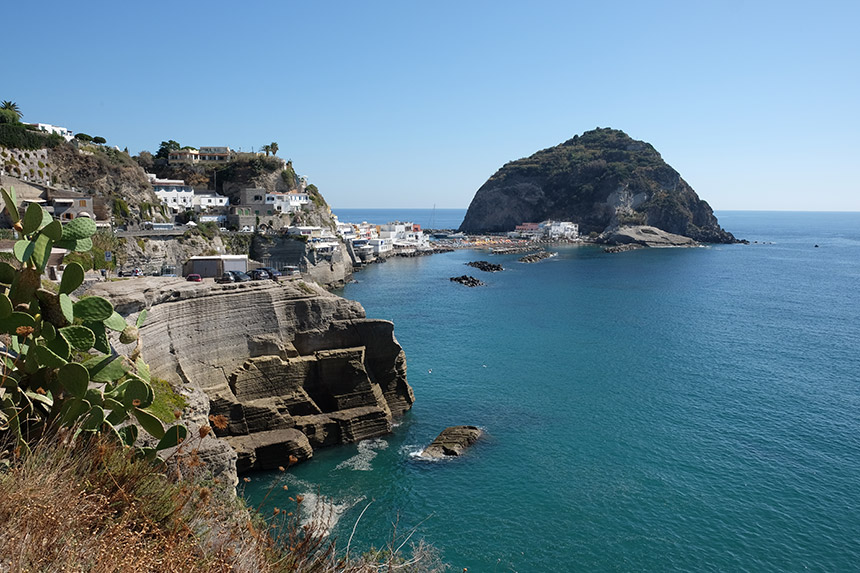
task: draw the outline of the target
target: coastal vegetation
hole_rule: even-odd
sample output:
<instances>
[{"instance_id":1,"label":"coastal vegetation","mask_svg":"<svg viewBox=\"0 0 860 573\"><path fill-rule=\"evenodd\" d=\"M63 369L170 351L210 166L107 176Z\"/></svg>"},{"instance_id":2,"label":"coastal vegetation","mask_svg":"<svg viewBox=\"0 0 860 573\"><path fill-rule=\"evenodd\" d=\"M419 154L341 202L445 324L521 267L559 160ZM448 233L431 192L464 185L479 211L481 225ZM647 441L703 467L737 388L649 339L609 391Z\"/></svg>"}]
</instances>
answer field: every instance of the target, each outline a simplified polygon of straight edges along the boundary
<instances>
[{"instance_id":1,"label":"coastal vegetation","mask_svg":"<svg viewBox=\"0 0 860 573\"><path fill-rule=\"evenodd\" d=\"M264 518L241 503L230 484L213 479L199 456L200 445L228 423L224 416L213 416L192 435L177 420L187 403L167 382L152 375L142 357L139 329L147 317L144 310L132 325L117 313L109 300L97 295L74 300L70 296L84 280L84 268L76 262L69 263L56 290L40 288L40 278L53 245L81 254L90 252L99 241L93 220L80 217L62 226L35 203L19 214L14 190L1 192L18 238L14 248L15 263L0 262L0 331L3 341L3 382L0 386L0 551L0 570L155 571L369 572L383 570L426 572L445 570L434 551L420 544L407 556L401 551L407 542L394 537L389 548L351 555L324 534L324 514L305 515L302 496L291 498L292 505ZM115 353L111 339L134 349L129 354Z\"/></svg>"}]
</instances>

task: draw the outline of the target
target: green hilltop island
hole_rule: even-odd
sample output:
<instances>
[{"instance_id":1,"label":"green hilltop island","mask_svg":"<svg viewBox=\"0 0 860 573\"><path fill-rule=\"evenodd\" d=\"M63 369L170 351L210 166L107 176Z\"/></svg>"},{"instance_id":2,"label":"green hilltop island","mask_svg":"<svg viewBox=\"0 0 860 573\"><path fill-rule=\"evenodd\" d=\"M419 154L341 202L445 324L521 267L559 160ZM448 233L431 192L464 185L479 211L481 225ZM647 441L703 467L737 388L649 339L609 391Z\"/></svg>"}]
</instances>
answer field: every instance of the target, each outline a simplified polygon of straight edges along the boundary
<instances>
[{"instance_id":1,"label":"green hilltop island","mask_svg":"<svg viewBox=\"0 0 860 573\"><path fill-rule=\"evenodd\" d=\"M721 228L711 209L649 143L632 139L622 131L609 128L599 128L576 136L560 145L539 151L529 157L506 163L478 190L470 205L459 230L469 234L513 231L517 225L529 222L551 220L569 221L578 225L580 233L604 243L636 243L659 245L682 244L686 242L727 243L740 242L730 233Z\"/></svg>"}]
</instances>

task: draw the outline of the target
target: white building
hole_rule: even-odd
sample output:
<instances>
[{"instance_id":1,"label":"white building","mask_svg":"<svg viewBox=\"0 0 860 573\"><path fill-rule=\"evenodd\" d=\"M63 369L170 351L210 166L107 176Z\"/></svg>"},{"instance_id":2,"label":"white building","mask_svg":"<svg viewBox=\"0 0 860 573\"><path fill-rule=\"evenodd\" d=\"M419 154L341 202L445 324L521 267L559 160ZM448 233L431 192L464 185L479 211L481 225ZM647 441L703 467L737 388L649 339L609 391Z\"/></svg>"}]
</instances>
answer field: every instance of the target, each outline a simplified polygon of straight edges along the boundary
<instances>
[{"instance_id":1,"label":"white building","mask_svg":"<svg viewBox=\"0 0 860 573\"><path fill-rule=\"evenodd\" d=\"M291 226L287 228L287 234L305 236L310 239L323 237L323 228L316 226Z\"/></svg>"},{"instance_id":2,"label":"white building","mask_svg":"<svg viewBox=\"0 0 860 573\"><path fill-rule=\"evenodd\" d=\"M310 203L310 199L308 193L298 192L290 192L286 193L278 192L266 193L265 203L272 206L275 211L283 213L294 212L300 209L304 205Z\"/></svg>"},{"instance_id":3,"label":"white building","mask_svg":"<svg viewBox=\"0 0 860 573\"><path fill-rule=\"evenodd\" d=\"M345 241L350 241L356 239L358 235L357 235L355 227L349 223L340 222L335 214L333 215L336 225L336 231L339 236Z\"/></svg>"},{"instance_id":4,"label":"white building","mask_svg":"<svg viewBox=\"0 0 860 573\"><path fill-rule=\"evenodd\" d=\"M372 247L375 255L379 255L391 251L393 248L392 239L388 238L375 238L367 241L367 244Z\"/></svg>"},{"instance_id":5,"label":"white building","mask_svg":"<svg viewBox=\"0 0 860 573\"><path fill-rule=\"evenodd\" d=\"M167 206L174 212L184 211L192 208L194 199L194 192L191 186L186 185L184 180L157 179L153 174L147 174L154 189L156 195L162 203Z\"/></svg>"},{"instance_id":6,"label":"white building","mask_svg":"<svg viewBox=\"0 0 860 573\"><path fill-rule=\"evenodd\" d=\"M551 240L576 238L578 235L578 225L568 221L545 221L540 224L544 237L545 237Z\"/></svg>"},{"instance_id":7,"label":"white building","mask_svg":"<svg viewBox=\"0 0 860 573\"><path fill-rule=\"evenodd\" d=\"M213 191L206 190L202 191L198 190L194 190L193 193L192 203L194 208L198 210L206 210L214 208L225 208L228 204L228 198Z\"/></svg>"},{"instance_id":8,"label":"white building","mask_svg":"<svg viewBox=\"0 0 860 573\"><path fill-rule=\"evenodd\" d=\"M71 141L74 137L72 131L66 128L49 124L37 123L32 123L31 126L36 127L40 131L52 134L56 134L61 136L67 141Z\"/></svg>"},{"instance_id":9,"label":"white building","mask_svg":"<svg viewBox=\"0 0 860 573\"><path fill-rule=\"evenodd\" d=\"M408 248L429 248L429 240L421 230L420 226L409 222L392 222L380 226L379 233L380 238L391 239L393 247Z\"/></svg>"}]
</instances>

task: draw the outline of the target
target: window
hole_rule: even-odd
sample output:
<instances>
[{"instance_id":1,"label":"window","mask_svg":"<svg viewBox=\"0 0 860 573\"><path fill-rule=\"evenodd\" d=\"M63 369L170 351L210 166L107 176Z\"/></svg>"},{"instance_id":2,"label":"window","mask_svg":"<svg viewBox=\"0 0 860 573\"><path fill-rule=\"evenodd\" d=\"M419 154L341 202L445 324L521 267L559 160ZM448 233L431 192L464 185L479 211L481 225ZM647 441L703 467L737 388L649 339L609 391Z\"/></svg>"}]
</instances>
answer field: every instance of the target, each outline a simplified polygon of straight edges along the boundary
<instances>
[{"instance_id":1,"label":"window","mask_svg":"<svg viewBox=\"0 0 860 573\"><path fill-rule=\"evenodd\" d=\"M79 207L86 207L86 200L79 200Z\"/></svg>"}]
</instances>

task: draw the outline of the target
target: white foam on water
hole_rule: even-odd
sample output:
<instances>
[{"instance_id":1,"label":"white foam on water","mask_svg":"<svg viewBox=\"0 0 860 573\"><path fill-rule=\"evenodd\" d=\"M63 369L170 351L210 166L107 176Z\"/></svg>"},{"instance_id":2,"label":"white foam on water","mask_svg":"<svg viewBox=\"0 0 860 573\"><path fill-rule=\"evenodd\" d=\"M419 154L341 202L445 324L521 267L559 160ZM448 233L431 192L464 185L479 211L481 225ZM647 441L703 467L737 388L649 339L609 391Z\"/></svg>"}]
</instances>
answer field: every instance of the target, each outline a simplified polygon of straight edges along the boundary
<instances>
[{"instance_id":1,"label":"white foam on water","mask_svg":"<svg viewBox=\"0 0 860 573\"><path fill-rule=\"evenodd\" d=\"M358 453L354 456L342 462L336 466L335 470L347 469L351 469L355 471L372 471L372 460L378 455L377 451L387 449L388 445L387 441L378 438L360 441L358 445Z\"/></svg>"},{"instance_id":2,"label":"white foam on water","mask_svg":"<svg viewBox=\"0 0 860 573\"><path fill-rule=\"evenodd\" d=\"M349 500L338 502L315 493L305 493L301 504L302 526L307 526L319 536L328 537L334 529L345 512L367 498L362 496Z\"/></svg>"},{"instance_id":3,"label":"white foam on water","mask_svg":"<svg viewBox=\"0 0 860 573\"><path fill-rule=\"evenodd\" d=\"M435 462L442 461L442 458L429 458L421 457L426 447L415 445L404 445L399 449L399 453L412 459L419 460L423 462Z\"/></svg>"}]
</instances>

